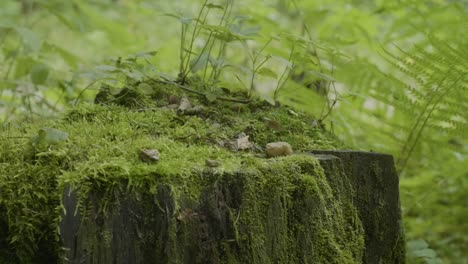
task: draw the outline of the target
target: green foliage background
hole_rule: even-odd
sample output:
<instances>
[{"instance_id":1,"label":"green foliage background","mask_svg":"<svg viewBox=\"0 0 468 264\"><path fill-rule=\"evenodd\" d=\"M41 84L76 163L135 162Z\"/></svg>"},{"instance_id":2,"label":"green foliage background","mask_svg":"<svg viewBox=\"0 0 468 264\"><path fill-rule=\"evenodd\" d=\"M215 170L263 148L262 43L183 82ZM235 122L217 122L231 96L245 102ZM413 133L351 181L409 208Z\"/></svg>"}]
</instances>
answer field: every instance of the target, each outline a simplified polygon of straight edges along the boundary
<instances>
[{"instance_id":1,"label":"green foliage background","mask_svg":"<svg viewBox=\"0 0 468 264\"><path fill-rule=\"evenodd\" d=\"M468 263L468 226L466 222L468 215L467 125L468 101L468 37L468 2L443 0L401 0L397 1L369 0L356 1L342 0L289 1L285 0L253 1L207 1L222 7L231 6L231 19L219 28L208 28L226 48L222 57L223 70L219 80L210 83L215 87L227 87L231 89L248 89L252 73L252 55L264 61L250 86L271 102L276 100L314 114L318 125L326 126L353 148L391 153L395 156L400 174L402 206L408 242L408 256L410 263ZM163 1L22 0L0 0L0 115L3 125L16 120L37 121L44 117L57 116L66 108L93 98L103 82L119 86L126 78L141 79L139 72L177 77L179 67L181 24L192 25L204 1L183 0ZM119 57L132 63L132 58L141 58L148 63L131 66L142 70L132 72L114 68ZM194 41L193 56L201 58L210 33L203 33ZM220 8L214 8L207 20L214 26L220 18ZM206 57L205 66L218 66ZM203 70L189 74L203 78ZM236 40L227 40L226 34Z\"/></svg>"}]
</instances>

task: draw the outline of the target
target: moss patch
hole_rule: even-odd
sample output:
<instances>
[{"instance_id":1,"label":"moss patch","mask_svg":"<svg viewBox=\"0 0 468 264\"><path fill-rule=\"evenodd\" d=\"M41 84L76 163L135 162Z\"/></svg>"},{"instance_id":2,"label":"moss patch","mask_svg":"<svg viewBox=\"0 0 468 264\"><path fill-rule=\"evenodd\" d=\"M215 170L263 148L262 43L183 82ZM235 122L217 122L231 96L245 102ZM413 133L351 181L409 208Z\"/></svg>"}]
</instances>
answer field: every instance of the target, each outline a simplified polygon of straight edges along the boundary
<instances>
[{"instance_id":1,"label":"moss patch","mask_svg":"<svg viewBox=\"0 0 468 264\"><path fill-rule=\"evenodd\" d=\"M338 142L324 131L312 125L313 118L286 108L275 108L258 101L248 104L238 104L216 100L211 102L202 97L189 97L192 105L199 106L198 110L182 112L169 107L173 97L182 97L182 93L173 87L153 83L154 93L145 95L127 88L96 105L85 105L72 110L62 120L31 124L9 124L0 129L0 233L9 235L0 238L1 250L9 253L12 261L29 262L43 262L57 260L61 254L58 229L60 219L62 194L68 185L78 193L79 210L82 220L94 224L84 237L91 250L98 251L104 259L109 249L104 242L112 240L110 221L125 200L149 210L163 202L168 206L161 211L168 223L160 232L143 236L141 240L144 255L182 261L196 252L196 262L229 263L359 263L363 253L363 236L362 227L349 198L335 196L329 184L343 184L347 179L336 179L342 183L329 183L316 159L299 153L313 149L334 149ZM298 155L274 159L265 159L262 148L272 141L287 141ZM67 140L45 142L40 148L30 142L44 126L68 133ZM158 149L162 159L155 164L143 162L138 156L140 149ZM241 133L248 136L251 147L241 152L231 146ZM205 165L206 159L216 159L222 164L218 167L210 168ZM101 218L102 230L95 222Z\"/></svg>"}]
</instances>

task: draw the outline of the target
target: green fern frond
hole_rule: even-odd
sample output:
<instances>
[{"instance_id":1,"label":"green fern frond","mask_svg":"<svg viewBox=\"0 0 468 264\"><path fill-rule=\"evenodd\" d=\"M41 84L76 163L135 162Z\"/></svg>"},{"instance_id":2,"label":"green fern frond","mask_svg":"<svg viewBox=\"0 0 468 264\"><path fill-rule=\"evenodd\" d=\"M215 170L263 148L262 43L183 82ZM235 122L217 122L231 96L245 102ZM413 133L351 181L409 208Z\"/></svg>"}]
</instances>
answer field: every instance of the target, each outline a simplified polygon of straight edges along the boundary
<instances>
[{"instance_id":1,"label":"green fern frond","mask_svg":"<svg viewBox=\"0 0 468 264\"><path fill-rule=\"evenodd\" d=\"M468 70L467 41L462 39L450 44L433 36L428 36L428 42L420 44L409 50L404 50L398 47L393 50L383 49L381 54L387 64L378 66L364 60L358 61L344 66L343 73L352 72L352 76L346 74L341 80L349 86L353 88L353 92L363 94L369 98L360 100L361 105L369 104L374 106L368 109L363 108L358 112L359 117L351 118L351 114L346 113L347 117L363 124L363 134L377 128L379 135L372 134L373 140L378 137L389 145L400 148L392 151L397 157L397 168L400 172L404 170L410 158L424 149L418 147L427 130L431 130L437 134L463 138L468 128L468 121L466 115L468 111ZM350 71L359 67L359 71ZM447 140L445 136L440 140ZM426 133L433 136L434 133ZM374 114L378 112L380 116Z\"/></svg>"},{"instance_id":2,"label":"green fern frond","mask_svg":"<svg viewBox=\"0 0 468 264\"><path fill-rule=\"evenodd\" d=\"M466 131L467 123L465 118L459 114L466 110L464 106L458 102L465 102L467 98L465 91L468 73L468 59L464 56L459 56L458 45L451 46L443 42L438 40L434 37L430 37L431 44L429 48L424 49L420 46L410 52L399 50L400 56L396 56L386 50L387 60L408 78L405 82L413 82L416 86L415 88L406 90L407 97L412 96L415 102L406 106L401 105L399 107L411 109L416 117L410 128L405 144L401 150L397 163L398 169L403 170L414 151L421 138L423 131L431 128L449 133L456 134L461 131ZM406 102L409 100L401 100Z\"/></svg>"}]
</instances>

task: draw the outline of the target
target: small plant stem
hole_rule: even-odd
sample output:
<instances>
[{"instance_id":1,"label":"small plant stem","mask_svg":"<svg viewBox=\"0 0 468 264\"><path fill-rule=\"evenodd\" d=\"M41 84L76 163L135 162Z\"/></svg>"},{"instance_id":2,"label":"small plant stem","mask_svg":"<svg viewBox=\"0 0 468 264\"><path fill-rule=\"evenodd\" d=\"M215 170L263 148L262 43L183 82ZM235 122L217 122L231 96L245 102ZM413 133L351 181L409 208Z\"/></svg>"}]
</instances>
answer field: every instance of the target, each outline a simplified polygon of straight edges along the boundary
<instances>
[{"instance_id":1,"label":"small plant stem","mask_svg":"<svg viewBox=\"0 0 468 264\"><path fill-rule=\"evenodd\" d=\"M210 58L210 54L211 54L215 44L215 41L212 41L210 47L208 51L208 57L205 63L204 68L203 79L201 80L205 81L206 79L206 75L208 70L208 66Z\"/></svg>"},{"instance_id":2,"label":"small plant stem","mask_svg":"<svg viewBox=\"0 0 468 264\"><path fill-rule=\"evenodd\" d=\"M402 151L401 155L406 154L398 160L397 165L399 165L398 172L400 175L408 163L408 161L421 137L422 133L426 126L432 114L437 108L438 104L442 101L443 97L456 85L448 85L449 88L444 92L441 92L437 95L443 83L448 75L445 75L439 82L436 89L434 90L430 100L427 103L425 107L423 112L419 115L416 124L414 125L406 143ZM414 131L418 129L415 139L411 141ZM461 76L452 82L455 84L464 77ZM407 148L407 145L410 145L409 149L406 153L402 152ZM453 71L451 67L448 72ZM423 123L418 127L418 124L421 122ZM431 108L428 109L430 104L432 104Z\"/></svg>"},{"instance_id":3,"label":"small plant stem","mask_svg":"<svg viewBox=\"0 0 468 264\"><path fill-rule=\"evenodd\" d=\"M227 44L227 41L222 41L219 48L218 52L218 56L216 58L216 67L214 67L212 72L210 78L213 82L217 81L220 75L222 68L219 64L220 60L224 57ZM226 6L225 11L222 18L220 22L220 25L228 26L228 19L231 15L232 10L233 2L232 0L227 0L226 2Z\"/></svg>"},{"instance_id":4,"label":"small plant stem","mask_svg":"<svg viewBox=\"0 0 468 264\"><path fill-rule=\"evenodd\" d=\"M325 104L322 108L320 116L320 121L322 121L322 122L326 119L333 109L338 99L338 93L336 89L335 85L333 81L329 81L329 82L326 89L325 94L327 112L324 116L323 112L324 114ZM329 96L330 92L330 87L333 87L335 98L333 99L331 105L330 102ZM332 67L331 72L332 77L334 73L334 67ZM334 60L333 59L332 62L332 66L334 62Z\"/></svg>"},{"instance_id":5,"label":"small plant stem","mask_svg":"<svg viewBox=\"0 0 468 264\"><path fill-rule=\"evenodd\" d=\"M98 79L91 82L91 83L82 90L81 90L79 94L75 100L73 104L75 106L77 105L79 100L86 90L87 90L93 85L99 81L105 79Z\"/></svg>"},{"instance_id":6,"label":"small plant stem","mask_svg":"<svg viewBox=\"0 0 468 264\"><path fill-rule=\"evenodd\" d=\"M269 57L265 57L263 61L259 63L260 64L256 67L255 67L257 56L253 62L252 60L252 66L253 70L251 76L250 89L250 93L252 93L254 88L254 82L256 74L261 67L269 60Z\"/></svg>"},{"instance_id":7,"label":"small plant stem","mask_svg":"<svg viewBox=\"0 0 468 264\"><path fill-rule=\"evenodd\" d=\"M184 68L185 62L184 64L185 41L186 33L188 28L186 24L182 23L181 24L181 34L180 49L179 60L180 58L179 73L179 74L184 72L185 71Z\"/></svg>"},{"instance_id":8,"label":"small plant stem","mask_svg":"<svg viewBox=\"0 0 468 264\"><path fill-rule=\"evenodd\" d=\"M274 100L276 103L278 96L279 90L282 88L293 72L294 64L294 62L292 62L291 68L289 70L287 66L286 67L279 79L277 83L277 85L274 92ZM295 43L294 43L291 49L288 60L289 62L293 61L293 55L294 55L295 47Z\"/></svg>"},{"instance_id":9,"label":"small plant stem","mask_svg":"<svg viewBox=\"0 0 468 264\"><path fill-rule=\"evenodd\" d=\"M232 6L232 1L228 0L226 2L226 5L223 14L219 22L218 26L227 26L227 19L230 15L231 10ZM220 42L218 57L216 59L218 62L222 53L223 45L224 47L226 43L227 42L221 39ZM206 80L206 76L208 68L209 58L208 59L205 64L204 72L203 76L203 80ZM214 40L211 44L208 54L211 54L215 44ZM210 75L211 77L216 70L216 67L212 67L212 71ZM210 36L211 38L211 33Z\"/></svg>"},{"instance_id":10,"label":"small plant stem","mask_svg":"<svg viewBox=\"0 0 468 264\"><path fill-rule=\"evenodd\" d=\"M268 55L256 68L256 66L257 60L266 47L271 43L272 39L273 38L270 38L255 55L254 52L251 55L248 51L247 53L251 59L252 63L252 73L250 83L249 92L248 90L249 96L249 97L253 95L252 94L254 87L254 82L256 73L269 59ZM248 46L245 42L241 42L246 50L248 50Z\"/></svg>"},{"instance_id":11,"label":"small plant stem","mask_svg":"<svg viewBox=\"0 0 468 264\"><path fill-rule=\"evenodd\" d=\"M193 64L191 65L187 71L187 73L183 76L186 77L191 70L192 72L193 67L198 63L201 57L205 52L207 47L208 47L209 43L212 43L211 39L213 34L212 32L211 32L208 37L207 41L203 47L200 53L197 57ZM210 51L207 53L210 54Z\"/></svg>"},{"instance_id":12,"label":"small plant stem","mask_svg":"<svg viewBox=\"0 0 468 264\"><path fill-rule=\"evenodd\" d=\"M227 44L228 43L225 42L221 43L219 48L218 55L216 58L216 67L213 67L213 71L211 72L210 79L214 83L218 80L221 74L222 66L220 67L219 63L221 59L222 58L224 57L226 49Z\"/></svg>"},{"instance_id":13,"label":"small plant stem","mask_svg":"<svg viewBox=\"0 0 468 264\"><path fill-rule=\"evenodd\" d=\"M337 101L336 99L332 101L331 105L327 108L329 110L324 114L326 115L321 116L320 121L323 122L331 113Z\"/></svg>"},{"instance_id":14,"label":"small plant stem","mask_svg":"<svg viewBox=\"0 0 468 264\"><path fill-rule=\"evenodd\" d=\"M200 19L202 16L204 10L209 0L205 0L198 14L192 34L190 41L189 49L188 51L184 51L186 55L184 57L184 62L185 66L184 67L184 71L180 73L182 77L180 82L184 83L186 78L189 71L190 62L191 54L193 50L193 46L196 38L200 32L201 28L199 28ZM204 20L206 20L207 15L206 13Z\"/></svg>"},{"instance_id":15,"label":"small plant stem","mask_svg":"<svg viewBox=\"0 0 468 264\"><path fill-rule=\"evenodd\" d=\"M8 68L5 74L4 79L4 80L8 80L10 74L14 64L15 60L15 59L17 56L16 54L14 59L13 57L10 63L9 62ZM16 48L15 47L15 52L13 53L18 54L20 49L21 49L21 45L19 42Z\"/></svg>"}]
</instances>

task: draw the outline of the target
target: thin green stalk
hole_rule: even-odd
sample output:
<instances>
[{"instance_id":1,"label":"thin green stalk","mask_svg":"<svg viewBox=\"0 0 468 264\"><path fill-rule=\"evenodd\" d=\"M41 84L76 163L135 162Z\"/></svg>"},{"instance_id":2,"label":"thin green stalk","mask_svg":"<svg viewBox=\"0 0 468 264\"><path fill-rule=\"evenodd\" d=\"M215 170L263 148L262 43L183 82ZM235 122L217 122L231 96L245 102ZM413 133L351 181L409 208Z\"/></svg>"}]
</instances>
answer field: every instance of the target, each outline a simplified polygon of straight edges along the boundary
<instances>
[{"instance_id":1,"label":"thin green stalk","mask_svg":"<svg viewBox=\"0 0 468 264\"><path fill-rule=\"evenodd\" d=\"M15 62L16 55L15 58L12 58L11 61L8 66L7 71L5 74L4 79L4 80L8 80L9 76ZM21 49L21 45L18 41L17 48L16 46L14 54L18 54L20 49Z\"/></svg>"},{"instance_id":2,"label":"thin green stalk","mask_svg":"<svg viewBox=\"0 0 468 264\"><path fill-rule=\"evenodd\" d=\"M223 26L223 23L225 27L227 26L227 22L228 18L230 15L230 11L232 7L231 8L232 1L227 0L226 2L226 6L224 9L224 11L222 16L219 22L218 26ZM203 80L205 80L208 68L209 58L205 63L204 69ZM210 47L208 54L211 54L213 49L215 45L215 40L213 40ZM222 40L220 40L220 49L223 47L221 46L227 42L223 40ZM212 72L215 71L215 67L213 67ZM218 56L217 61L219 58ZM211 38L211 33L210 36Z\"/></svg>"},{"instance_id":3,"label":"thin green stalk","mask_svg":"<svg viewBox=\"0 0 468 264\"><path fill-rule=\"evenodd\" d=\"M207 41L203 47L200 53L197 57L193 64L189 68L186 75L184 76L188 75L188 72L192 71L194 66L198 63L201 57L204 53L209 44L213 40L211 40L213 33L211 32L208 37Z\"/></svg>"},{"instance_id":4,"label":"thin green stalk","mask_svg":"<svg viewBox=\"0 0 468 264\"><path fill-rule=\"evenodd\" d=\"M290 54L288 60L290 62L292 62L291 68L289 70L287 66L286 67L279 79L277 83L277 85L274 92L274 101L276 102L278 97L278 93L279 91L284 85L291 75L293 71L294 67L293 54L294 56L295 47L295 43L294 43L291 49Z\"/></svg>"},{"instance_id":5,"label":"thin green stalk","mask_svg":"<svg viewBox=\"0 0 468 264\"><path fill-rule=\"evenodd\" d=\"M317 48L313 45L310 46L310 44L308 44L308 48L312 48L312 50L311 54L315 57L317 61L317 65L319 68L319 69L321 73L323 68L320 59L318 55ZM306 35L310 43L314 43L312 41L313 39L309 28L305 22L303 18L302 20L302 33ZM301 10L298 5L296 0L293 0L292 2L297 12L300 12Z\"/></svg>"},{"instance_id":6,"label":"thin green stalk","mask_svg":"<svg viewBox=\"0 0 468 264\"><path fill-rule=\"evenodd\" d=\"M211 54L215 44L215 43L214 39L211 43L210 47L208 51L208 58L205 63L204 67L204 71L202 80L205 81L206 79L206 75L208 70L209 58L210 54Z\"/></svg>"},{"instance_id":7,"label":"thin green stalk","mask_svg":"<svg viewBox=\"0 0 468 264\"><path fill-rule=\"evenodd\" d=\"M221 42L220 45L218 52L218 57L217 55L216 59L217 63L215 68L214 66L212 73L211 71L210 79L213 83L217 81L218 80L221 73L222 66L221 68L219 64L220 59L224 57L225 55L226 48L227 44L226 42Z\"/></svg>"},{"instance_id":8,"label":"thin green stalk","mask_svg":"<svg viewBox=\"0 0 468 264\"><path fill-rule=\"evenodd\" d=\"M190 41L189 49L184 59L185 66L184 67L184 71L181 73L182 77L182 83L185 82L185 78L186 78L188 73L187 69L189 69L190 63L191 54L193 49L193 47L195 40L199 33L201 29L202 28L199 28L200 19L206 6L209 0L205 0L195 22L195 24ZM204 20L205 22L207 15L207 14L206 13Z\"/></svg>"},{"instance_id":9,"label":"thin green stalk","mask_svg":"<svg viewBox=\"0 0 468 264\"><path fill-rule=\"evenodd\" d=\"M429 101L425 107L425 109L418 118L418 120L416 124L413 128L411 133L413 132L416 127L421 120L432 101L434 97L435 101L427 112L427 113L421 125L418 129L415 139L411 142L411 146L404 159L403 160L399 159L399 164L400 164L398 173L400 174L406 166L408 161L421 137L422 133L428 122L432 114L436 109L438 105L446 94L450 90L454 87L457 87L454 85L448 85L449 88L444 92L440 92L436 98L436 94L439 89L435 90L434 93L435 95ZM446 74L439 83L439 88L440 88L443 82L449 74ZM454 79L453 84L457 83L462 77L462 75L455 80ZM411 139L411 134L404 148L404 150L409 143ZM447 71L449 72L453 69L451 68Z\"/></svg>"},{"instance_id":10,"label":"thin green stalk","mask_svg":"<svg viewBox=\"0 0 468 264\"><path fill-rule=\"evenodd\" d=\"M249 95L252 95L252 93L254 89L254 83L256 74L261 67L271 58L269 57L265 57L265 58L256 68L255 65L257 57L252 63L253 71L252 70L251 78Z\"/></svg>"},{"instance_id":11,"label":"thin green stalk","mask_svg":"<svg viewBox=\"0 0 468 264\"><path fill-rule=\"evenodd\" d=\"M212 72L210 78L213 82L217 81L221 73L222 67L220 67L219 62L223 57L224 57L227 44L227 42L223 40L220 44L220 45L216 59L217 62L216 67L214 67ZM228 19L231 15L233 6L233 1L231 0L227 0L226 2L226 6L225 11L219 25L223 25L223 21L226 28L228 25Z\"/></svg>"},{"instance_id":12,"label":"thin green stalk","mask_svg":"<svg viewBox=\"0 0 468 264\"><path fill-rule=\"evenodd\" d=\"M249 92L249 97L253 95L252 94L254 87L254 83L256 72L271 58L267 56L257 67L256 64L258 59L261 54L265 49L270 43L271 43L272 39L271 37L257 53L258 55L251 54L247 52L252 62L252 71L250 83ZM243 46L248 50L247 44L244 42L242 42Z\"/></svg>"},{"instance_id":13,"label":"thin green stalk","mask_svg":"<svg viewBox=\"0 0 468 264\"><path fill-rule=\"evenodd\" d=\"M326 105L327 111L324 115L325 104L322 108L320 116L320 120L321 122L325 120L331 113L333 109L337 102L338 98L338 91L337 91L333 81L329 81L325 92L326 100ZM330 102L329 96L330 92L330 87L333 87L335 96L335 98ZM331 73L331 76L333 76L334 72L334 67L332 66ZM334 56L332 60L332 64L333 66L334 62Z\"/></svg>"},{"instance_id":14,"label":"thin green stalk","mask_svg":"<svg viewBox=\"0 0 468 264\"><path fill-rule=\"evenodd\" d=\"M186 32L188 28L186 24L182 23L181 24L181 32L180 51L179 58L180 62L179 69L179 74L183 72L184 72L184 67L185 63L184 62L185 48L185 44Z\"/></svg>"}]
</instances>

